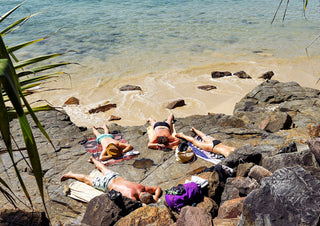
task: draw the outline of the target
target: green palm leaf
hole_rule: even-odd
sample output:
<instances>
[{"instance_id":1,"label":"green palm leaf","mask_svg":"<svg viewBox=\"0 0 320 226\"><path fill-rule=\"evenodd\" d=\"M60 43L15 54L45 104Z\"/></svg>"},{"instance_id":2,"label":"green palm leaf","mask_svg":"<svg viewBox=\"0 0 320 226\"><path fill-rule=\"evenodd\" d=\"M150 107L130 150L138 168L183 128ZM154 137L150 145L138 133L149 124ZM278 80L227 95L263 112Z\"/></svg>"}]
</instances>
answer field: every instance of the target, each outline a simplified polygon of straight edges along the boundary
<instances>
[{"instance_id":1,"label":"green palm leaf","mask_svg":"<svg viewBox=\"0 0 320 226\"><path fill-rule=\"evenodd\" d=\"M0 115L2 120L0 124L1 133L4 141L6 145L7 149L15 170L17 176L21 186L28 200L32 207L32 202L29 194L18 170L15 162L13 156L13 154L11 142L9 124L9 118L7 112L7 110L4 104L2 93L0 93ZM10 86L10 82L13 85L12 80L10 77L10 69L9 64L7 59L0 59L0 89L4 88L8 94L9 93L11 94L9 95L14 95L18 93L13 90L8 90L8 86ZM16 102L12 101L12 105ZM20 103L20 101L17 102Z\"/></svg>"},{"instance_id":2,"label":"green palm leaf","mask_svg":"<svg viewBox=\"0 0 320 226\"><path fill-rule=\"evenodd\" d=\"M33 64L52 58L59 56L60 56L66 53L66 52L62 53L58 53L50 54L38 57L37 57L23 61L19 61L14 67L16 69L17 69Z\"/></svg>"},{"instance_id":3,"label":"green palm leaf","mask_svg":"<svg viewBox=\"0 0 320 226\"><path fill-rule=\"evenodd\" d=\"M17 9L22 5L25 1L21 3L8 12L2 16L0 18L0 22L1 22L6 18Z\"/></svg>"}]
</instances>

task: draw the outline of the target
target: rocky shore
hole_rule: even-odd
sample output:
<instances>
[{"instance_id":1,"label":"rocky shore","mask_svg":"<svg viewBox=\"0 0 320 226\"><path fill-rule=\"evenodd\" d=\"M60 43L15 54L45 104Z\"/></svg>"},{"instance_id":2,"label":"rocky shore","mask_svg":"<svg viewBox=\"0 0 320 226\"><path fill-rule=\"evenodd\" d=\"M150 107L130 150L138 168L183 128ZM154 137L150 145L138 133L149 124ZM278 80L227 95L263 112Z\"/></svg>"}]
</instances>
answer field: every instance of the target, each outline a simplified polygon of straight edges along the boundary
<instances>
[{"instance_id":1,"label":"rocky shore","mask_svg":"<svg viewBox=\"0 0 320 226\"><path fill-rule=\"evenodd\" d=\"M37 114L56 147L55 151L37 128L32 126L39 150L44 177L46 201L52 225L149 225L187 225L219 225L318 225L320 212L320 168L316 157L319 152L320 90L302 87L295 82L283 83L273 80L267 80L250 92L235 106L233 115L216 114L198 115L182 118L176 115L175 129L192 136L190 130L192 126L220 140L224 143L238 148L220 163L233 169L233 175L227 178L219 178L218 172L212 168L213 164L199 158L192 163L182 164L175 160L174 151L160 151L148 149L147 125L124 127L114 124L109 124L110 130L120 130L129 143L141 153L138 157L112 165L110 168L128 180L152 186L159 186L164 190L190 179L193 174L209 180L209 185L204 191L204 200L194 207L188 206L183 208L179 214L172 211L165 205L164 192L159 203L141 207L140 203L124 198L124 205L121 209L104 195L95 198L87 204L75 200L66 196L67 187L71 180L60 183L60 176L69 171L88 174L94 169L93 165L87 162L90 156L83 146L87 139L93 136L90 128L79 128L73 124L65 113L57 111L41 112ZM13 119L11 126L16 144L23 152L15 151L14 155L18 163L18 167L34 201L34 210L41 212L43 209L32 173L23 159L26 153L17 121ZM2 167L0 171L0 178L11 178L7 181L20 200L25 200L17 181L8 153L1 151L0 156ZM13 221L14 215L22 221L28 212L11 211L13 208L2 195L0 202L0 224ZM143 159L150 163L139 167L133 162ZM37 218L38 222L45 222L44 214L38 213ZM21 210L31 211L19 201L17 204ZM0 142L1 150L5 149L4 143Z\"/></svg>"}]
</instances>

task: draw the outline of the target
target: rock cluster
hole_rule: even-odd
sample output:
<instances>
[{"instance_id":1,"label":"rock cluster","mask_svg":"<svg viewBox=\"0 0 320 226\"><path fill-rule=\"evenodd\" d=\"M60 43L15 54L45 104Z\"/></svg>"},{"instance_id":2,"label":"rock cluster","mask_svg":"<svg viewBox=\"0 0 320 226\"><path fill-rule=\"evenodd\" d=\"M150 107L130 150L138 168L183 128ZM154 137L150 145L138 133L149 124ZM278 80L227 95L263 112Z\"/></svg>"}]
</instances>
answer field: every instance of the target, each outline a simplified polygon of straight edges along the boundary
<instances>
[{"instance_id":1,"label":"rock cluster","mask_svg":"<svg viewBox=\"0 0 320 226\"><path fill-rule=\"evenodd\" d=\"M174 151L156 151L147 148L147 125L124 127L114 124L109 124L110 130L120 130L128 141L140 154L137 158L121 162L111 166L110 169L121 174L125 179L151 186L160 186L163 190L184 182L193 175L208 179L209 185L202 191L205 195L203 201L195 206L184 206L179 214L167 208L163 194L159 203L140 207L141 203L125 198L120 208L118 204L111 201L104 195L95 198L88 203L82 203L65 196L64 191L71 181L60 182L60 176L70 170L74 172L88 174L95 168L87 161L90 155L81 144L94 135L90 131L81 129L75 126L63 112L54 111L36 113L51 138L56 149L53 149L34 124L34 134L38 145L44 175L46 200L51 222L55 224L90 224L99 216L100 225L107 222L111 225L202 225L235 225L318 225L320 213L320 192L319 143L319 138L314 138L318 133L320 122L320 91L303 87L294 82L284 83L268 79L246 95L235 107L233 115L218 114L198 115L182 118L176 118L175 127L177 131L192 135L189 128L194 127L237 149L218 165L214 166L210 163L199 158L191 163L183 164L176 162ZM13 156L18 162L18 167L34 201L35 210L44 211L32 174L23 158L26 154L17 120L13 120L10 126L15 140L22 153L15 151ZM1 151L0 158L3 165L0 172L0 178L10 178L7 182L19 199L25 200L17 181L7 152ZM146 168L136 167L135 160L147 160L152 163ZM222 174L221 165L227 166L233 169L233 175ZM0 198L0 205L5 209L13 209L5 198ZM29 210L22 203L16 203L20 209ZM6 148L0 141L1 150ZM1 210L0 221L4 219ZM99 214L92 214L98 209Z\"/></svg>"}]
</instances>

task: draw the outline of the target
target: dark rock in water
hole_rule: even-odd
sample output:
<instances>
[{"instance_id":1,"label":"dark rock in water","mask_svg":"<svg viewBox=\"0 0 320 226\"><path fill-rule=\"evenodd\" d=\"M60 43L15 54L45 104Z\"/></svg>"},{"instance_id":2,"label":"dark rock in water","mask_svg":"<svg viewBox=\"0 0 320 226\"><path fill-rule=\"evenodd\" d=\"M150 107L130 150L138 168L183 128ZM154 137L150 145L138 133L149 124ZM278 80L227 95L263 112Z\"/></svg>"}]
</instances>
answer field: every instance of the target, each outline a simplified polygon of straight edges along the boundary
<instances>
[{"instance_id":1,"label":"dark rock in water","mask_svg":"<svg viewBox=\"0 0 320 226\"><path fill-rule=\"evenodd\" d=\"M0 225L35 225L50 226L49 221L44 212L30 211L31 212L20 210L0 209Z\"/></svg>"},{"instance_id":2,"label":"dark rock in water","mask_svg":"<svg viewBox=\"0 0 320 226\"><path fill-rule=\"evenodd\" d=\"M244 200L242 216L238 225L242 226L245 225L307 225L314 226L319 225L319 221L320 209L319 205L320 201L320 195L318 191L320 190L320 182L317 178L313 177L310 173L299 166L288 168L284 168L276 171L271 177L267 177L262 180L261 187L251 192Z\"/></svg>"},{"instance_id":3,"label":"dark rock in water","mask_svg":"<svg viewBox=\"0 0 320 226\"><path fill-rule=\"evenodd\" d=\"M269 71L265 73L261 76L257 78L261 78L266 80L270 80L274 75L274 72L273 71Z\"/></svg>"},{"instance_id":4,"label":"dark rock in water","mask_svg":"<svg viewBox=\"0 0 320 226\"><path fill-rule=\"evenodd\" d=\"M115 116L114 115L110 115L108 118L108 122L109 121L121 120L121 117Z\"/></svg>"},{"instance_id":5,"label":"dark rock in water","mask_svg":"<svg viewBox=\"0 0 320 226\"><path fill-rule=\"evenodd\" d=\"M157 207L159 206L154 206L146 205L132 212L128 215L117 222L116 226L133 225L172 225L174 222L171 216L170 212L168 208L163 206Z\"/></svg>"},{"instance_id":6,"label":"dark rock in water","mask_svg":"<svg viewBox=\"0 0 320 226\"><path fill-rule=\"evenodd\" d=\"M78 99L74 97L70 97L63 105L63 106L70 105L79 105L79 99Z\"/></svg>"},{"instance_id":7,"label":"dark rock in water","mask_svg":"<svg viewBox=\"0 0 320 226\"><path fill-rule=\"evenodd\" d=\"M106 104L108 105L103 105L96 108L90 109L89 112L91 114L102 112L105 112L113 108L115 108L118 106L115 104Z\"/></svg>"},{"instance_id":8,"label":"dark rock in water","mask_svg":"<svg viewBox=\"0 0 320 226\"><path fill-rule=\"evenodd\" d=\"M217 89L217 87L212 85L204 85L202 86L198 86L198 89L205 90L205 91L209 91L213 89Z\"/></svg>"},{"instance_id":9,"label":"dark rock in water","mask_svg":"<svg viewBox=\"0 0 320 226\"><path fill-rule=\"evenodd\" d=\"M122 86L120 89L120 91L137 91L135 90L141 91L142 90L140 86L130 85L124 85L126 86Z\"/></svg>"},{"instance_id":10,"label":"dark rock in water","mask_svg":"<svg viewBox=\"0 0 320 226\"><path fill-rule=\"evenodd\" d=\"M176 226L197 226L208 225L212 225L212 219L211 215L205 212L202 208L189 206L186 206L182 208L178 219L177 218Z\"/></svg>"},{"instance_id":11,"label":"dark rock in water","mask_svg":"<svg viewBox=\"0 0 320 226\"><path fill-rule=\"evenodd\" d=\"M172 109L186 105L184 100L183 99L179 99L179 100L174 101L168 104L167 107L168 109Z\"/></svg>"},{"instance_id":12,"label":"dark rock in water","mask_svg":"<svg viewBox=\"0 0 320 226\"><path fill-rule=\"evenodd\" d=\"M223 72L219 71L214 71L211 73L211 77L214 78L219 78L223 77L232 76L232 73L227 71Z\"/></svg>"},{"instance_id":13,"label":"dark rock in water","mask_svg":"<svg viewBox=\"0 0 320 226\"><path fill-rule=\"evenodd\" d=\"M242 79L251 79L253 78L244 71L240 71L233 74L234 75Z\"/></svg>"},{"instance_id":14,"label":"dark rock in water","mask_svg":"<svg viewBox=\"0 0 320 226\"><path fill-rule=\"evenodd\" d=\"M134 210L141 207L142 203L126 197L124 195L119 201L111 201L105 193L101 195L94 198L89 202L85 213L81 222L82 223L88 225L113 225L121 218L125 216Z\"/></svg>"}]
</instances>

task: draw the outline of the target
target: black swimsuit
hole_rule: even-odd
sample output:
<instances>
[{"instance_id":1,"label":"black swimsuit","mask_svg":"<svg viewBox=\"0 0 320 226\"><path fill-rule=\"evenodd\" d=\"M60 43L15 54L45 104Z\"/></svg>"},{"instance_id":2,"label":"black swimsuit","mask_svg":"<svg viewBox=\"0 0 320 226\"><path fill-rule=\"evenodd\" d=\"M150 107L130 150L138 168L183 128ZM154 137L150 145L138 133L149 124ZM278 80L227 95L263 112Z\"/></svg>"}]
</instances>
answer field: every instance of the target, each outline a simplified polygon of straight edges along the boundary
<instances>
[{"instance_id":1,"label":"black swimsuit","mask_svg":"<svg viewBox=\"0 0 320 226\"><path fill-rule=\"evenodd\" d=\"M166 127L170 130L170 125L166 122L156 122L154 125L154 129L157 127L161 126L165 126Z\"/></svg>"}]
</instances>

